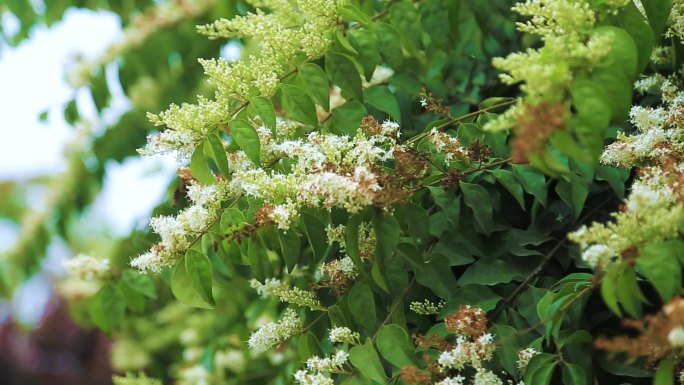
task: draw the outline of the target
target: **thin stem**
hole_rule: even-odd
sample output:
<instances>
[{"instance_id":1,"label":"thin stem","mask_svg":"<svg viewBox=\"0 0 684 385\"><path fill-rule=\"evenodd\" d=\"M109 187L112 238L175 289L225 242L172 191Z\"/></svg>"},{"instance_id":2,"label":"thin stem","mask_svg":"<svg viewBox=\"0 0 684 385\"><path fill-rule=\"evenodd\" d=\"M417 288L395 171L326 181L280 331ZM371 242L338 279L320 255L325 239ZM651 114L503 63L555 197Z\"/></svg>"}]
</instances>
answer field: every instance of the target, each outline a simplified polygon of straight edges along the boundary
<instances>
[{"instance_id":1,"label":"thin stem","mask_svg":"<svg viewBox=\"0 0 684 385\"><path fill-rule=\"evenodd\" d=\"M414 276L411 281L403 291L397 299L392 307L391 307L389 312L381 324L378 329L371 338L372 342L376 340L379 333L380 329L388 323L403 301L404 298L412 288L417 279Z\"/></svg>"},{"instance_id":2,"label":"thin stem","mask_svg":"<svg viewBox=\"0 0 684 385\"><path fill-rule=\"evenodd\" d=\"M433 128L439 131L450 125L473 117L490 111L496 109L514 104L517 100L512 100L505 102L501 103L482 109L460 116L449 120ZM405 143L412 144L420 140L429 134L429 132L424 132L417 135L410 139Z\"/></svg>"}]
</instances>

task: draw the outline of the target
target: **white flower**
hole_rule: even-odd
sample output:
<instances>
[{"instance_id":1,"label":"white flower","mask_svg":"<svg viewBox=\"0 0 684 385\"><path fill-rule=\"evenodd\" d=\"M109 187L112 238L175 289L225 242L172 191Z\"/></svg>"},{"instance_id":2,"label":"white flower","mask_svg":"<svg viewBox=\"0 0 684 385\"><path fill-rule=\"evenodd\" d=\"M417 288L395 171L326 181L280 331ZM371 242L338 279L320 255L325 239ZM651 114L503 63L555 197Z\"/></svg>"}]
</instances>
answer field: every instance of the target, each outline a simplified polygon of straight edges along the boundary
<instances>
[{"instance_id":1,"label":"white flower","mask_svg":"<svg viewBox=\"0 0 684 385\"><path fill-rule=\"evenodd\" d=\"M668 333L668 341L673 348L683 348L684 346L684 328L680 326L678 326L674 328Z\"/></svg>"},{"instance_id":2,"label":"white flower","mask_svg":"<svg viewBox=\"0 0 684 385\"><path fill-rule=\"evenodd\" d=\"M248 342L249 347L256 353L262 353L278 345L298 333L302 331L302 324L296 312L291 309L287 309L284 316L279 323L267 322L251 335Z\"/></svg>"},{"instance_id":3,"label":"white flower","mask_svg":"<svg viewBox=\"0 0 684 385\"><path fill-rule=\"evenodd\" d=\"M421 98L420 101L421 106L423 107L427 107L428 104L426 99L425 98Z\"/></svg>"},{"instance_id":4,"label":"white flower","mask_svg":"<svg viewBox=\"0 0 684 385\"><path fill-rule=\"evenodd\" d=\"M448 377L438 382L436 385L463 385L463 384L466 379L466 378L460 375L456 375L455 377Z\"/></svg>"},{"instance_id":5,"label":"white flower","mask_svg":"<svg viewBox=\"0 0 684 385\"><path fill-rule=\"evenodd\" d=\"M320 373L310 374L304 370L299 370L294 374L295 380L299 383L303 385L334 385L334 381L330 378Z\"/></svg>"},{"instance_id":6,"label":"white flower","mask_svg":"<svg viewBox=\"0 0 684 385\"><path fill-rule=\"evenodd\" d=\"M83 254L78 254L76 257L69 259L63 261L63 266L68 273L73 276L85 280L101 279L106 277L108 275L110 267L110 262L108 259L98 258Z\"/></svg>"},{"instance_id":7,"label":"white flower","mask_svg":"<svg viewBox=\"0 0 684 385\"><path fill-rule=\"evenodd\" d=\"M586 262L592 267L596 267L599 263L604 264L608 263L615 256L615 252L611 248L604 244L594 244L585 249L582 255L582 259Z\"/></svg>"},{"instance_id":8,"label":"white flower","mask_svg":"<svg viewBox=\"0 0 684 385\"><path fill-rule=\"evenodd\" d=\"M531 358L540 353L533 348L527 348L518 352L517 366L518 370L522 373L524 371L528 364Z\"/></svg>"},{"instance_id":9,"label":"white flower","mask_svg":"<svg viewBox=\"0 0 684 385\"><path fill-rule=\"evenodd\" d=\"M329 338L331 342L336 343L347 343L355 345L360 343L360 333L354 332L350 329L346 327L335 327L329 330Z\"/></svg>"}]
</instances>

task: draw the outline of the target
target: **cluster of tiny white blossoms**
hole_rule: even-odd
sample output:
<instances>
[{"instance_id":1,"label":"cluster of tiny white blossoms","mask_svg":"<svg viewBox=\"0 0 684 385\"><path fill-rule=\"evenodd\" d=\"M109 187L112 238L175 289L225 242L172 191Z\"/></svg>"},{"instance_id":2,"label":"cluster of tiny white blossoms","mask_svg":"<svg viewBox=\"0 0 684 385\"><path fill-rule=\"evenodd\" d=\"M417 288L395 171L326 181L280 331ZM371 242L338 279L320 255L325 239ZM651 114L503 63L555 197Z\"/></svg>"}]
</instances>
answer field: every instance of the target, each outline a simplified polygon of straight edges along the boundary
<instances>
[{"instance_id":1,"label":"cluster of tiny white blossoms","mask_svg":"<svg viewBox=\"0 0 684 385\"><path fill-rule=\"evenodd\" d=\"M678 326L671 329L667 336L668 342L672 348L684 348L684 329L682 326Z\"/></svg>"},{"instance_id":2,"label":"cluster of tiny white blossoms","mask_svg":"<svg viewBox=\"0 0 684 385\"><path fill-rule=\"evenodd\" d=\"M427 299L422 301L415 301L411 302L409 306L410 310L417 314L423 315L438 314L447 303L441 299L437 304Z\"/></svg>"},{"instance_id":3,"label":"cluster of tiny white blossoms","mask_svg":"<svg viewBox=\"0 0 684 385\"><path fill-rule=\"evenodd\" d=\"M669 26L665 34L666 37L679 37L680 39L684 38L684 1L680 0L674 0L673 2L671 11L668 20L668 24Z\"/></svg>"},{"instance_id":4,"label":"cluster of tiny white blossoms","mask_svg":"<svg viewBox=\"0 0 684 385\"><path fill-rule=\"evenodd\" d=\"M624 204L624 210L612 214L614 221L605 224L601 223L593 223L590 227L582 226L576 231L568 235L569 239L579 244L583 250L582 259L593 267L605 267L619 259L622 254L635 246L664 239L677 234L677 225L684 217L684 207L678 203L678 196L673 188L667 183L660 169L654 167L644 170L651 175L645 174L632 185L631 192Z\"/></svg>"},{"instance_id":5,"label":"cluster of tiny white blossoms","mask_svg":"<svg viewBox=\"0 0 684 385\"><path fill-rule=\"evenodd\" d=\"M264 324L256 331L251 335L248 341L248 346L256 353L263 353L287 340L293 336L301 332L303 327L301 320L293 309L286 309L285 313L279 323L269 322Z\"/></svg>"},{"instance_id":6,"label":"cluster of tiny white blossoms","mask_svg":"<svg viewBox=\"0 0 684 385\"><path fill-rule=\"evenodd\" d=\"M633 107L630 113L630 120L637 130L633 135L619 134L617 140L606 148L601 158L602 163L615 166L628 167L639 167L636 180L631 187L630 193L624 203L622 211L612 214L614 221L606 224L595 223L588 227L584 226L569 235L569 239L579 243L583 250L582 259L593 267L604 267L617 260L634 247L675 236L677 232L677 225L684 217L684 208L681 203L681 177L684 173L684 163L679 160L684 152L684 93L678 90L671 90L672 79L664 79L661 85L661 93L664 103L664 107Z\"/></svg>"},{"instance_id":7,"label":"cluster of tiny white blossoms","mask_svg":"<svg viewBox=\"0 0 684 385\"><path fill-rule=\"evenodd\" d=\"M637 132L629 136L619 132L617 141L607 146L601 157L601 162L605 164L624 167L632 167L642 165L648 162L661 162L666 158L674 155L678 156L684 154L684 93L678 92L674 98L666 103L666 107L648 107L634 106L630 112L630 121L637 128Z\"/></svg>"},{"instance_id":8,"label":"cluster of tiny white blossoms","mask_svg":"<svg viewBox=\"0 0 684 385\"><path fill-rule=\"evenodd\" d=\"M221 204L230 194L229 184L224 181L219 181L214 185L204 185L197 183L191 183L187 188L187 194L192 204L174 216L160 216L152 218L150 224L155 233L160 235L161 241L153 246L149 251L133 259L129 265L137 268L142 272L150 271L158 274L165 267L173 265L187 250L196 237L206 230L206 227L218 218L220 214Z\"/></svg>"},{"instance_id":9,"label":"cluster of tiny white blossoms","mask_svg":"<svg viewBox=\"0 0 684 385\"><path fill-rule=\"evenodd\" d=\"M214 100L200 97L197 104L171 105L169 109L158 114L148 114L148 118L157 126L167 126L166 130L149 138L147 146L139 152L146 154L177 152L179 158L186 158L202 140L219 125L226 123L238 104L246 102L256 90L261 95L271 97L276 91L281 78L291 67L296 58L304 54L310 58L315 58L323 54L329 43L329 31L337 25L338 9L346 0L274 0L264 1L254 0L249 2L257 9L254 13L236 17L231 20L221 19L211 24L199 27L199 31L213 38L243 38L254 45L248 45L242 59L232 62L222 58L216 59L200 60L210 81L217 89Z\"/></svg>"},{"instance_id":10,"label":"cluster of tiny white blossoms","mask_svg":"<svg viewBox=\"0 0 684 385\"><path fill-rule=\"evenodd\" d=\"M332 384L335 382L323 373L345 373L344 365L348 362L348 353L342 350L337 350L335 354L329 357L321 357L315 356L308 359L306 363L307 369L297 371L294 376L296 381L303 385L323 385Z\"/></svg>"},{"instance_id":11,"label":"cluster of tiny white blossoms","mask_svg":"<svg viewBox=\"0 0 684 385\"><path fill-rule=\"evenodd\" d=\"M345 343L353 345L357 345L360 344L360 335L358 332L354 332L350 329L346 327L334 327L329 330L329 340L334 343Z\"/></svg>"},{"instance_id":12,"label":"cluster of tiny white blossoms","mask_svg":"<svg viewBox=\"0 0 684 385\"><path fill-rule=\"evenodd\" d=\"M345 239L346 227L345 225L339 225L335 226L329 225L326 228L326 235L328 244L333 245L336 241L339 245L341 252L344 252L346 247Z\"/></svg>"},{"instance_id":13,"label":"cluster of tiny white blossoms","mask_svg":"<svg viewBox=\"0 0 684 385\"><path fill-rule=\"evenodd\" d=\"M68 274L79 279L88 281L104 279L108 277L110 270L110 262L108 259L98 258L84 254L78 254L77 256L63 261L63 265Z\"/></svg>"},{"instance_id":14,"label":"cluster of tiny white blossoms","mask_svg":"<svg viewBox=\"0 0 684 385\"><path fill-rule=\"evenodd\" d=\"M384 132L377 134L367 134L359 129L354 137L313 132L304 139L286 139L274 138L268 130L258 130L264 158L288 158L292 160L289 172L269 171L248 163L236 163L231 181L246 197L258 199L274 206L269 216L275 223L279 229L286 230L299 215L299 210L304 207L320 207L324 208L341 207L353 214L374 203L374 198L381 190L378 177L374 171L378 163L388 161L392 159L399 127L396 123L388 121L382 124Z\"/></svg>"},{"instance_id":15,"label":"cluster of tiny white blossoms","mask_svg":"<svg viewBox=\"0 0 684 385\"><path fill-rule=\"evenodd\" d=\"M535 356L539 354L539 352L533 348L525 348L527 349L520 350L517 355L518 357L516 362L518 370L522 373L524 372L528 365L530 360Z\"/></svg>"},{"instance_id":16,"label":"cluster of tiny white blossoms","mask_svg":"<svg viewBox=\"0 0 684 385\"><path fill-rule=\"evenodd\" d=\"M468 151L463 147L458 139L443 132L439 131L435 128L432 128L428 135L428 139L433 145L436 151L445 154L445 162L448 166L452 160L468 157Z\"/></svg>"},{"instance_id":17,"label":"cluster of tiny white blossoms","mask_svg":"<svg viewBox=\"0 0 684 385\"><path fill-rule=\"evenodd\" d=\"M324 309L319 300L315 297L313 293L295 287L291 288L276 278L266 279L265 284L261 284L257 279L252 279L250 282L251 287L255 289L260 296L264 297L276 297L282 302L284 302L299 306L307 307L313 310L320 310Z\"/></svg>"},{"instance_id":18,"label":"cluster of tiny white blossoms","mask_svg":"<svg viewBox=\"0 0 684 385\"><path fill-rule=\"evenodd\" d=\"M464 335L458 335L456 341L456 346L452 349L441 353L438 360L439 367L444 370L451 369L462 370L469 366L475 368L481 368L483 362L491 361L495 347L493 341L493 337L490 333L486 333L474 339L471 339Z\"/></svg>"},{"instance_id":19,"label":"cluster of tiny white blossoms","mask_svg":"<svg viewBox=\"0 0 684 385\"><path fill-rule=\"evenodd\" d=\"M506 58L494 58L493 65L506 73L500 75L501 81L506 84L521 84L521 89L525 94L525 101L519 99L517 104L484 126L485 130L494 131L511 129L524 111L524 104L535 104L542 100L561 99L571 85L575 72L579 69L590 69L596 66L599 62L611 49L612 37L606 34L589 34L597 22L597 13L593 8L589 0L529 0L514 5L513 10L523 16L530 17L527 22L517 24L518 30L539 36L545 45L538 49L529 49L524 52L511 53ZM625 5L627 1L621 0L607 4L615 10Z\"/></svg>"},{"instance_id":20,"label":"cluster of tiny white blossoms","mask_svg":"<svg viewBox=\"0 0 684 385\"><path fill-rule=\"evenodd\" d=\"M331 281L346 280L354 280L358 275L358 270L349 255L344 257L339 259L334 259L323 264L320 268L320 272L324 275L330 277Z\"/></svg>"}]
</instances>

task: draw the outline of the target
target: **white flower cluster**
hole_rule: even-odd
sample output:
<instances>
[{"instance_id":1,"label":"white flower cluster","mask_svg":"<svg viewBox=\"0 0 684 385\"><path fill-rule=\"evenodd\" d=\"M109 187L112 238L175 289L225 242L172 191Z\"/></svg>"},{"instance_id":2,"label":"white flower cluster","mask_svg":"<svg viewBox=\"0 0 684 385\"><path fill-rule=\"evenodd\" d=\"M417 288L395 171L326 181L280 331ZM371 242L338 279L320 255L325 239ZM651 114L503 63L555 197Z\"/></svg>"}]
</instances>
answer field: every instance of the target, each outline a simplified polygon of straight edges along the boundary
<instances>
[{"instance_id":1,"label":"white flower cluster","mask_svg":"<svg viewBox=\"0 0 684 385\"><path fill-rule=\"evenodd\" d=\"M354 332L350 329L346 327L333 327L329 332L329 338L331 342L336 343L347 343L352 345L356 345L360 344L360 335L358 332Z\"/></svg>"},{"instance_id":2,"label":"white flower cluster","mask_svg":"<svg viewBox=\"0 0 684 385\"><path fill-rule=\"evenodd\" d=\"M248 341L248 346L256 353L263 353L287 340L296 334L301 332L303 326L301 320L293 309L287 309L279 323L267 322L251 335Z\"/></svg>"},{"instance_id":3,"label":"white flower cluster","mask_svg":"<svg viewBox=\"0 0 684 385\"><path fill-rule=\"evenodd\" d=\"M601 163L625 167L633 167L650 161L655 162L661 162L669 156L684 154L684 93L678 92L676 97L668 103L666 108L660 107L656 108L635 106L630 110L630 119L632 123L637 128L638 132L629 136L619 133L617 141L607 146L601 157Z\"/></svg>"},{"instance_id":4,"label":"white flower cluster","mask_svg":"<svg viewBox=\"0 0 684 385\"><path fill-rule=\"evenodd\" d=\"M327 357L323 357L313 356L307 360L306 364L309 371L318 372L341 373L345 371L343 366L347 363L349 355L345 350L337 350L334 355Z\"/></svg>"},{"instance_id":5,"label":"white flower cluster","mask_svg":"<svg viewBox=\"0 0 684 385\"><path fill-rule=\"evenodd\" d=\"M523 373L528 365L532 357L536 356L539 352L533 348L527 348L518 352L518 358L516 363L519 371Z\"/></svg>"},{"instance_id":6,"label":"white flower cluster","mask_svg":"<svg viewBox=\"0 0 684 385\"><path fill-rule=\"evenodd\" d=\"M657 167L642 169L642 176L632 186L632 190L625 202L623 211L612 214L614 221L605 224L595 223L589 227L583 226L576 231L568 235L569 239L579 244L583 250L582 259L593 267L605 267L616 260L625 252L635 246L664 239L677 234L677 225L684 217L684 208L679 202L679 186L673 187L664 172ZM684 165L677 165L677 174L684 173Z\"/></svg>"},{"instance_id":7,"label":"white flower cluster","mask_svg":"<svg viewBox=\"0 0 684 385\"><path fill-rule=\"evenodd\" d=\"M462 158L469 156L467 150L463 147L458 139L449 135L446 133L438 131L436 128L432 128L428 135L429 140L433 145L437 151L445 154L445 162L447 167L453 159Z\"/></svg>"},{"instance_id":8,"label":"white flower cluster","mask_svg":"<svg viewBox=\"0 0 684 385\"><path fill-rule=\"evenodd\" d=\"M210 374L204 366L200 364L197 364L181 370L179 374L179 385L210 385Z\"/></svg>"},{"instance_id":9,"label":"white flower cluster","mask_svg":"<svg viewBox=\"0 0 684 385\"><path fill-rule=\"evenodd\" d=\"M203 185L195 183L188 186L188 196L192 202L190 206L180 212L176 217L170 216L161 216L152 218L150 224L155 233L160 235L161 241L153 246L149 251L133 259L129 265L137 268L142 272L150 271L158 274L165 267L173 265L187 250L193 241L192 237L200 236L203 231L220 216L221 203L229 196L229 185L222 180L213 185Z\"/></svg>"},{"instance_id":10,"label":"white flower cluster","mask_svg":"<svg viewBox=\"0 0 684 385\"><path fill-rule=\"evenodd\" d=\"M340 225L336 226L328 225L326 228L326 232L327 242L331 245L336 242L339 244L341 252L344 252L346 245L345 241L346 225Z\"/></svg>"},{"instance_id":11,"label":"white flower cluster","mask_svg":"<svg viewBox=\"0 0 684 385\"><path fill-rule=\"evenodd\" d=\"M447 377L436 383L436 385L464 385L464 380L465 382L466 378L460 375L457 375L453 377Z\"/></svg>"},{"instance_id":12,"label":"white flower cluster","mask_svg":"<svg viewBox=\"0 0 684 385\"><path fill-rule=\"evenodd\" d=\"M257 279L252 279L250 282L251 287L254 288L261 297L270 297L272 296L278 298L280 301L300 306L308 307L312 310L320 310L324 309L319 300L315 298L314 294L296 287L292 288L275 278L271 278L266 280L264 284L261 284Z\"/></svg>"},{"instance_id":13,"label":"white flower cluster","mask_svg":"<svg viewBox=\"0 0 684 385\"><path fill-rule=\"evenodd\" d=\"M349 256L345 256L344 258L331 260L320 266L320 270L322 274L328 276L332 281L343 280L354 280L358 275L358 271L353 261Z\"/></svg>"},{"instance_id":14,"label":"white flower cluster","mask_svg":"<svg viewBox=\"0 0 684 385\"><path fill-rule=\"evenodd\" d=\"M470 366L474 368L482 368L482 363L492 359L495 348L492 334L486 333L474 340L470 340L463 335L457 336L456 345L452 350L442 352L438 359L439 366L444 370L449 369L463 370L466 366Z\"/></svg>"},{"instance_id":15,"label":"white flower cluster","mask_svg":"<svg viewBox=\"0 0 684 385\"><path fill-rule=\"evenodd\" d=\"M267 171L247 163L235 164L231 183L241 190L245 196L262 200L275 206L269 216L280 229L287 230L293 220L299 216L299 210L304 207L344 208L353 214L374 203L374 198L381 190L378 177L374 171L377 163L392 160L398 126L393 122L385 122L382 126L386 132L381 135L368 135L360 129L354 137L313 132L304 139L293 139L279 140L269 137L270 133L261 132L262 155L276 159L289 158L294 161L289 172Z\"/></svg>"},{"instance_id":16,"label":"white flower cluster","mask_svg":"<svg viewBox=\"0 0 684 385\"><path fill-rule=\"evenodd\" d=\"M670 14L668 20L669 27L666 31L665 36L668 37L677 37L681 39L684 38L684 1L680 0L674 0Z\"/></svg>"},{"instance_id":17,"label":"white flower cluster","mask_svg":"<svg viewBox=\"0 0 684 385\"><path fill-rule=\"evenodd\" d=\"M672 328L667 337L669 343L672 348L684 348L684 328L680 326Z\"/></svg>"},{"instance_id":18,"label":"white flower cluster","mask_svg":"<svg viewBox=\"0 0 684 385\"><path fill-rule=\"evenodd\" d=\"M342 350L337 350L333 356L323 358L316 356L309 358L306 363L308 369L297 371L294 376L296 381L303 385L330 385L335 384L333 380L325 375L324 373L345 373L344 366L348 360L348 353Z\"/></svg>"},{"instance_id":19,"label":"white flower cluster","mask_svg":"<svg viewBox=\"0 0 684 385\"><path fill-rule=\"evenodd\" d=\"M426 299L422 301L417 301L411 302L409 306L410 310L417 314L423 315L438 314L446 304L442 299L438 303L434 303Z\"/></svg>"},{"instance_id":20,"label":"white flower cluster","mask_svg":"<svg viewBox=\"0 0 684 385\"><path fill-rule=\"evenodd\" d=\"M317 373L311 374L304 370L298 370L294 375L295 380L299 383L303 385L334 385L334 380L321 373Z\"/></svg>"},{"instance_id":21,"label":"white flower cluster","mask_svg":"<svg viewBox=\"0 0 684 385\"><path fill-rule=\"evenodd\" d=\"M181 158L191 154L194 148L206 138L208 133L218 125L226 123L237 101L245 103L252 96L255 89L261 95L270 97L275 93L281 77L303 53L312 58L322 55L329 43L330 36L329 32L337 23L339 7L345 0L271 0L267 2L252 0L257 12L229 20L222 19L208 25L199 27L199 31L213 38L228 38L239 37L247 40L255 46L248 45L246 53L241 60L231 62L223 58L200 60L209 79L218 88L214 101L199 97L198 104L173 105L167 110L157 115L149 115L150 120L156 125L164 125L168 128L160 134L151 137L145 149L140 152L144 154L166 153L177 151ZM262 8L269 8L272 12L266 13Z\"/></svg>"},{"instance_id":22,"label":"white flower cluster","mask_svg":"<svg viewBox=\"0 0 684 385\"><path fill-rule=\"evenodd\" d=\"M78 254L77 256L63 261L63 265L66 271L72 276L87 281L105 279L109 274L110 266L110 262L108 259L98 258L83 254Z\"/></svg>"}]
</instances>

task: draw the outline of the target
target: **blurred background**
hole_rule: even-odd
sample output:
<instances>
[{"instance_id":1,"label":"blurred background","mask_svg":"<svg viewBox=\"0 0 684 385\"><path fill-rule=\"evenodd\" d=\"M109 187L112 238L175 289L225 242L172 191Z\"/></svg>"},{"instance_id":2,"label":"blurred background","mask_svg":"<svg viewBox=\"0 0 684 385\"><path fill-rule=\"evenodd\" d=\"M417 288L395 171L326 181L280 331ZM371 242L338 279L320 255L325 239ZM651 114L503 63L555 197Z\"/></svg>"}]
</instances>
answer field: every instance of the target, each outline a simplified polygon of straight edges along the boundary
<instances>
[{"instance_id":1,"label":"blurred background","mask_svg":"<svg viewBox=\"0 0 684 385\"><path fill-rule=\"evenodd\" d=\"M158 112L174 102L190 101L208 90L196 58L218 56L237 58L241 49L237 42L212 42L197 34L195 26L220 17L229 17L237 11L235 1L197 0L114 0L0 0L0 384L109 384L112 370L108 364L109 344L107 335L77 327L70 319L78 319L78 311L63 306L61 298L77 298L98 289L65 277L61 261L80 253L118 258L124 262L140 248L145 249L147 223L152 211L167 193L178 166L174 157L137 157L135 150L141 147L153 128L144 115L147 111Z\"/></svg>"}]
</instances>

